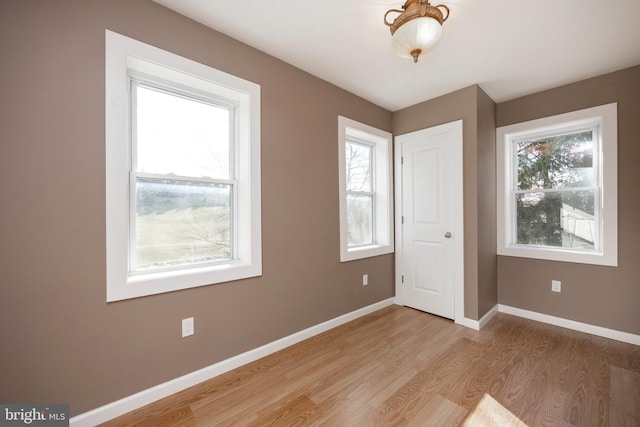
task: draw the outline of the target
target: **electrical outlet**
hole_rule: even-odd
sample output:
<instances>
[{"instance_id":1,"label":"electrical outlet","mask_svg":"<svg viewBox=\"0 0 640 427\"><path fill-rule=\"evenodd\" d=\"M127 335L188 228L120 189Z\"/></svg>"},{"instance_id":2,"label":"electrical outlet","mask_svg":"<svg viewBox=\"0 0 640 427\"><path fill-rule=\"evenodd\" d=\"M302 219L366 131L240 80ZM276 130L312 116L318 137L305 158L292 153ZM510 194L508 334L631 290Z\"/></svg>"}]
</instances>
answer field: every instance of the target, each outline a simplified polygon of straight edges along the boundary
<instances>
[{"instance_id":1,"label":"electrical outlet","mask_svg":"<svg viewBox=\"0 0 640 427\"><path fill-rule=\"evenodd\" d=\"M194 335L194 319L195 318L191 317L190 318L182 319L182 337L185 337L189 336Z\"/></svg>"},{"instance_id":2,"label":"electrical outlet","mask_svg":"<svg viewBox=\"0 0 640 427\"><path fill-rule=\"evenodd\" d=\"M367 286L368 284L368 274L363 274L362 279L362 284L363 286Z\"/></svg>"},{"instance_id":3,"label":"electrical outlet","mask_svg":"<svg viewBox=\"0 0 640 427\"><path fill-rule=\"evenodd\" d=\"M552 280L552 283L551 281L552 286L551 288L553 292L561 292L561 281L556 280Z\"/></svg>"}]
</instances>

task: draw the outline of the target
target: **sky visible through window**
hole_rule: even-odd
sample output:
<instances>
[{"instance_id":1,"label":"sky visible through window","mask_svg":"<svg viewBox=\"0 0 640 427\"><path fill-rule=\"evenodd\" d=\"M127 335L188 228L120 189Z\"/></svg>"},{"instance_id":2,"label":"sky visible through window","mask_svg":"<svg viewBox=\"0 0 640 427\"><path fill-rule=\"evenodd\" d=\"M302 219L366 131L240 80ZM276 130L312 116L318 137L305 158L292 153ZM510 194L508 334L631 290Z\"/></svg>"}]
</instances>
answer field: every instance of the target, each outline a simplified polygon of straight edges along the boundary
<instances>
[{"instance_id":1,"label":"sky visible through window","mask_svg":"<svg viewBox=\"0 0 640 427\"><path fill-rule=\"evenodd\" d=\"M137 90L137 127L136 150L137 172L159 174L170 174L197 178L230 179L229 143L230 139L230 109L218 106L138 85Z\"/></svg>"}]
</instances>

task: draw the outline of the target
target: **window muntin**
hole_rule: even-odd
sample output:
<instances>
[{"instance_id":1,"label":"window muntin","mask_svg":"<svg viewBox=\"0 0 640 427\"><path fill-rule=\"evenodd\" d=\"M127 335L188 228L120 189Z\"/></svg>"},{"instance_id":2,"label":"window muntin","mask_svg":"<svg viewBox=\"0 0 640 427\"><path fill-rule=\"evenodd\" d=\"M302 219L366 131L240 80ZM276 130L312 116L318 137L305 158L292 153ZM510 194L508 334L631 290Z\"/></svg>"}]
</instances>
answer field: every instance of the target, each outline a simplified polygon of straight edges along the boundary
<instances>
[{"instance_id":1,"label":"window muntin","mask_svg":"<svg viewBox=\"0 0 640 427\"><path fill-rule=\"evenodd\" d=\"M568 248L575 250L598 250L601 244L599 232L600 226L600 209L596 209L599 204L601 188L598 184L600 165L597 153L599 152L599 125L580 129L512 141L514 158L514 189L512 195L515 206L515 245L525 245Z\"/></svg>"},{"instance_id":2,"label":"window muntin","mask_svg":"<svg viewBox=\"0 0 640 427\"><path fill-rule=\"evenodd\" d=\"M497 251L499 255L612 266L617 266L617 107L615 103L496 128L497 151Z\"/></svg>"},{"instance_id":3,"label":"window muntin","mask_svg":"<svg viewBox=\"0 0 640 427\"><path fill-rule=\"evenodd\" d=\"M342 262L391 253L394 249L393 234L393 211L391 134L364 124L339 116L338 120L339 175L340 251L340 258Z\"/></svg>"},{"instance_id":4,"label":"window muntin","mask_svg":"<svg viewBox=\"0 0 640 427\"><path fill-rule=\"evenodd\" d=\"M362 143L351 140L347 141L345 154L346 158L347 214L348 240L348 247L352 248L357 246L370 245L375 242L374 221L375 193L372 180L372 174L374 170L374 147L370 144Z\"/></svg>"}]
</instances>

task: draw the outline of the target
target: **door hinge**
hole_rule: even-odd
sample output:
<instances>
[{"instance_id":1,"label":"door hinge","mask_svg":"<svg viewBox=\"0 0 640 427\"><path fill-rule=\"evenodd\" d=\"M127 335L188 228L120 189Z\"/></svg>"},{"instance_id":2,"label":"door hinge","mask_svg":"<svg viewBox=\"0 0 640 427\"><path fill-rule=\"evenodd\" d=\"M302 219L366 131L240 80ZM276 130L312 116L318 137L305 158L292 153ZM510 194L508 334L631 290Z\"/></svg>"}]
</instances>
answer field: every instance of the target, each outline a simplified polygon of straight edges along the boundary
<instances>
[{"instance_id":1,"label":"door hinge","mask_svg":"<svg viewBox=\"0 0 640 427\"><path fill-rule=\"evenodd\" d=\"M404 275L401 275L401 283L404 283Z\"/></svg>"},{"instance_id":2,"label":"door hinge","mask_svg":"<svg viewBox=\"0 0 640 427\"><path fill-rule=\"evenodd\" d=\"M404 224L404 216L401 216L401 224Z\"/></svg>"},{"instance_id":3,"label":"door hinge","mask_svg":"<svg viewBox=\"0 0 640 427\"><path fill-rule=\"evenodd\" d=\"M404 162L404 158L402 155L401 157L401 164L402 166Z\"/></svg>"}]
</instances>

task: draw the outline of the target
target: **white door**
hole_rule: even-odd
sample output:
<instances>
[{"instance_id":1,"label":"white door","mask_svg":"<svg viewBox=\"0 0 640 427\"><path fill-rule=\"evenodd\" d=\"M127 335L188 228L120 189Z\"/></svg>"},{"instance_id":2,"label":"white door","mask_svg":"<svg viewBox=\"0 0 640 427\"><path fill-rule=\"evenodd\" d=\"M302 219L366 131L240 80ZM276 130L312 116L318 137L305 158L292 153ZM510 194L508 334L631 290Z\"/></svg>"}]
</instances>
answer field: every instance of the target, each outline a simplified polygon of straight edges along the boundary
<instances>
[{"instance_id":1,"label":"white door","mask_svg":"<svg viewBox=\"0 0 640 427\"><path fill-rule=\"evenodd\" d=\"M398 205L400 218L398 231L401 243L397 257L397 266L400 278L401 304L451 319L462 317L464 313L456 313L456 306L463 307L462 249L463 226L462 217L462 120L399 136L396 139L396 156L400 156L399 186Z\"/></svg>"}]
</instances>

